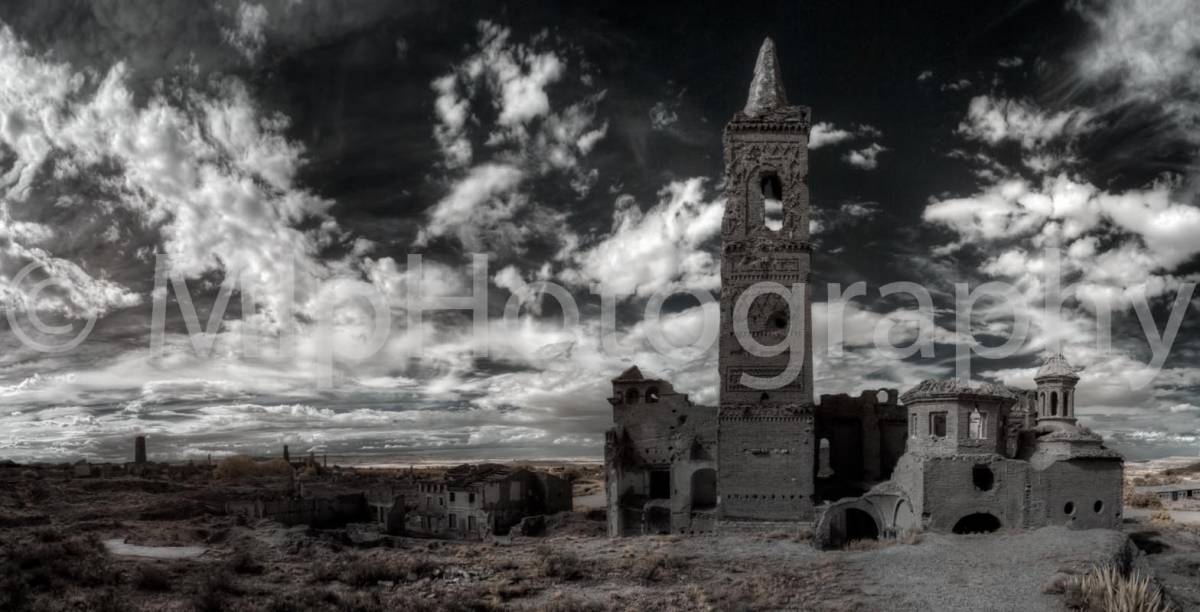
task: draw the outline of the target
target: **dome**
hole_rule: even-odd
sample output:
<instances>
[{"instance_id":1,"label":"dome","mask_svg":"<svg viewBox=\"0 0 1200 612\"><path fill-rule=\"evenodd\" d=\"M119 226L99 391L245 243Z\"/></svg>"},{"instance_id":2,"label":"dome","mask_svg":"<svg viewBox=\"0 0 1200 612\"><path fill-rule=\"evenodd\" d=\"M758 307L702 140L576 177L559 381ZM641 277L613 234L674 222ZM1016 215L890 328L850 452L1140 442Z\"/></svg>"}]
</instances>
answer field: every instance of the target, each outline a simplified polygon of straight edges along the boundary
<instances>
[{"instance_id":1,"label":"dome","mask_svg":"<svg viewBox=\"0 0 1200 612\"><path fill-rule=\"evenodd\" d=\"M1034 379L1039 379L1047 377L1064 377L1078 380L1075 367L1071 365L1061 353L1056 353L1048 357L1036 374Z\"/></svg>"}]
</instances>

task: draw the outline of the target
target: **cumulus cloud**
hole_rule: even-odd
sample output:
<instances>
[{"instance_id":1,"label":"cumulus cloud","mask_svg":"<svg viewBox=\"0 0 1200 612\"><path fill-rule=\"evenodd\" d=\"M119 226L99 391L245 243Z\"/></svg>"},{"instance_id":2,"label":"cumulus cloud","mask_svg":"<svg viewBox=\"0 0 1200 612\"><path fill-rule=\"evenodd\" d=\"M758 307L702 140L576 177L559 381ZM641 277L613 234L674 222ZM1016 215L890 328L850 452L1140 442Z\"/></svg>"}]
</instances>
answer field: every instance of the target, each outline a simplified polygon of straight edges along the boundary
<instances>
[{"instance_id":1,"label":"cumulus cloud","mask_svg":"<svg viewBox=\"0 0 1200 612\"><path fill-rule=\"evenodd\" d=\"M548 89L569 79L567 59L546 47L546 36L528 44L512 41L510 29L484 20L478 24L477 50L431 84L436 95L434 136L441 150L449 192L428 213L429 221L420 234L419 245L442 236L453 236L468 249L520 253L529 239L539 237L558 242L563 249L569 249L577 240L558 212L531 197L520 187L534 180L562 181L581 198L588 193L598 178L598 171L583 162L607 133L607 123L595 120L595 107L605 93L597 92L557 110L551 107ZM486 105L496 114L493 124L484 126L479 110Z\"/></svg>"},{"instance_id":2,"label":"cumulus cloud","mask_svg":"<svg viewBox=\"0 0 1200 612\"><path fill-rule=\"evenodd\" d=\"M712 250L704 245L719 234L724 208L723 199L709 200L701 177L682 181L673 181L659 192L660 201L643 212L632 196L625 195L618 198L611 235L575 256L576 268L565 275L577 284L598 283L621 297L637 296L646 297L658 290L673 289L714 289L719 286L719 266Z\"/></svg>"},{"instance_id":3,"label":"cumulus cloud","mask_svg":"<svg viewBox=\"0 0 1200 612\"><path fill-rule=\"evenodd\" d=\"M858 138L879 137L883 134L872 125L858 124L849 129L839 128L828 122L820 122L812 126L810 133L809 148L816 149L841 143Z\"/></svg>"},{"instance_id":4,"label":"cumulus cloud","mask_svg":"<svg viewBox=\"0 0 1200 612\"><path fill-rule=\"evenodd\" d=\"M1123 147L1134 154L1148 158L1182 145L1193 152L1200 144L1200 76L1195 60L1200 52L1200 12L1191 0L1114 0L1102 3L1077 3L1072 6L1082 14L1091 29L1087 43L1073 54L1075 73L1074 89L1083 94L1096 91L1094 104L1102 111L1121 116L1137 116L1145 126ZM1195 164L1178 164L1175 171L1190 175L1192 193L1200 188Z\"/></svg>"},{"instance_id":5,"label":"cumulus cloud","mask_svg":"<svg viewBox=\"0 0 1200 612\"><path fill-rule=\"evenodd\" d=\"M326 271L315 258L319 242L337 231L330 221L309 232L296 228L303 220L322 219L329 203L298 186L296 178L302 149L282 136L288 120L261 111L240 82L231 79L212 83L213 93L185 89L179 102L159 93L140 105L128 86L129 76L123 64L118 64L96 81L66 64L37 57L7 29L0 30L0 70L5 110L0 142L14 157L0 184L7 194L3 219L10 222L17 214L37 215L36 201L55 193L56 181L78 181L89 185L95 199L59 198L58 205L72 207L86 216L98 207L122 207L158 231L161 252L168 256L171 271L190 278L214 271L238 271L258 288L264 304L277 306L286 296L287 283L279 273L279 262L296 261L296 286L301 302ZM85 311L118 307L137 301L111 283L87 280L87 274L54 258L51 248L64 228L39 229L41 248L12 242L3 266L9 272L30 260L48 262L79 295L108 296L107 304L91 299ZM32 226L6 224L9 236L30 238ZM143 228L116 226L111 231L142 232Z\"/></svg>"},{"instance_id":6,"label":"cumulus cloud","mask_svg":"<svg viewBox=\"0 0 1200 612\"><path fill-rule=\"evenodd\" d=\"M265 29L270 15L264 5L249 3L239 5L237 13L237 22L235 27L225 29L224 33L226 40L248 60L252 62L256 59L266 43Z\"/></svg>"},{"instance_id":7,"label":"cumulus cloud","mask_svg":"<svg viewBox=\"0 0 1200 612\"><path fill-rule=\"evenodd\" d=\"M878 154L888 150L878 143L872 143L865 148L848 152L843 158L846 162L855 167L865 170L871 170L876 168L878 164Z\"/></svg>"},{"instance_id":8,"label":"cumulus cloud","mask_svg":"<svg viewBox=\"0 0 1200 612\"><path fill-rule=\"evenodd\" d=\"M1026 101L995 98L986 95L974 97L969 104L967 116L959 126L958 132L969 139L982 141L993 145L1005 141L1018 142L1025 150L1039 148L1057 139L1076 137L1092 129L1093 113L1085 109L1071 109L1053 113L1045 112Z\"/></svg>"},{"instance_id":9,"label":"cumulus cloud","mask_svg":"<svg viewBox=\"0 0 1200 612\"><path fill-rule=\"evenodd\" d=\"M659 101L650 109L649 113L652 129L659 131L665 130L678 121L678 115L673 105L669 105L663 101Z\"/></svg>"}]
</instances>

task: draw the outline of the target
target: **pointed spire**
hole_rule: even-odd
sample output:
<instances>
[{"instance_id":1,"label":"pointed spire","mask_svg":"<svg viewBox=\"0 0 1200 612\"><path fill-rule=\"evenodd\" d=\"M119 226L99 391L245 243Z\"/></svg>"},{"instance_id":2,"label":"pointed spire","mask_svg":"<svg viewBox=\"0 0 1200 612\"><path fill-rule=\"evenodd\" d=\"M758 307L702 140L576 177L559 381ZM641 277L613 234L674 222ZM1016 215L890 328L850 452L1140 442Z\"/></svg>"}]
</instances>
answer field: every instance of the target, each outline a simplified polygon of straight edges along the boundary
<instances>
[{"instance_id":1,"label":"pointed spire","mask_svg":"<svg viewBox=\"0 0 1200 612\"><path fill-rule=\"evenodd\" d=\"M756 116L768 110L789 106L784 88L780 66L772 39L767 37L762 44L756 64L747 102L743 112L747 115Z\"/></svg>"}]
</instances>

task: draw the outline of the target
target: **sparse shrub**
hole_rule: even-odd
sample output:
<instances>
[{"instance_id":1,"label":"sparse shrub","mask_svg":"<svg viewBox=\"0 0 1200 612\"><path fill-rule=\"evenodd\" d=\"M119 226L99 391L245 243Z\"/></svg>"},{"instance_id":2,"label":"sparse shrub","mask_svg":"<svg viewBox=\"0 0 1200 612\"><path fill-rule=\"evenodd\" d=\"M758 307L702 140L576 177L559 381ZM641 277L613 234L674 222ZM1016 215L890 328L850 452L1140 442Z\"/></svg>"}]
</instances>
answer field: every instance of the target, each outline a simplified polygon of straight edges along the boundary
<instances>
[{"instance_id":1,"label":"sparse shrub","mask_svg":"<svg viewBox=\"0 0 1200 612\"><path fill-rule=\"evenodd\" d=\"M1060 584L1067 607L1086 612L1166 612L1171 608L1164 602L1160 589L1148 578L1135 571L1127 575L1123 574L1114 564L1093 567L1087 574L1067 576Z\"/></svg>"},{"instance_id":2,"label":"sparse shrub","mask_svg":"<svg viewBox=\"0 0 1200 612\"><path fill-rule=\"evenodd\" d=\"M151 563L145 563L138 568L134 576L134 584L137 589L145 591L156 592L165 592L171 590L173 581L170 573L157 564Z\"/></svg>"},{"instance_id":3,"label":"sparse shrub","mask_svg":"<svg viewBox=\"0 0 1200 612\"><path fill-rule=\"evenodd\" d=\"M82 607L90 612L127 612L128 606L116 590L110 588L97 593L90 594Z\"/></svg>"},{"instance_id":4,"label":"sparse shrub","mask_svg":"<svg viewBox=\"0 0 1200 612\"><path fill-rule=\"evenodd\" d=\"M685 558L676 555L653 554L640 558L634 565L634 573L637 578L645 582L659 582L685 569L688 564Z\"/></svg>"},{"instance_id":5,"label":"sparse shrub","mask_svg":"<svg viewBox=\"0 0 1200 612\"><path fill-rule=\"evenodd\" d=\"M574 580L582 578L585 572L585 564L574 552L557 550L547 546L540 546L537 551L539 572L542 577L564 580Z\"/></svg>"},{"instance_id":6,"label":"sparse shrub","mask_svg":"<svg viewBox=\"0 0 1200 612\"><path fill-rule=\"evenodd\" d=\"M7 567L3 569L5 575L17 577L33 592L52 591L66 584L74 584L91 587L115 584L119 578L106 561L107 551L94 533L46 542L40 541L44 536L35 536L34 541L23 542L9 550Z\"/></svg>"},{"instance_id":7,"label":"sparse shrub","mask_svg":"<svg viewBox=\"0 0 1200 612\"><path fill-rule=\"evenodd\" d=\"M1140 508L1164 508L1163 504L1161 500L1157 495L1149 494L1130 493L1126 495L1125 503L1131 507Z\"/></svg>"},{"instance_id":8,"label":"sparse shrub","mask_svg":"<svg viewBox=\"0 0 1200 612\"><path fill-rule=\"evenodd\" d=\"M264 571L264 567L249 551L241 550L236 552L229 562L229 567L234 573L245 575L261 575Z\"/></svg>"},{"instance_id":9,"label":"sparse shrub","mask_svg":"<svg viewBox=\"0 0 1200 612\"><path fill-rule=\"evenodd\" d=\"M206 575L192 601L193 607L199 612L224 612L230 608L230 595L238 594L239 591L232 575L224 567L211 571Z\"/></svg>"},{"instance_id":10,"label":"sparse shrub","mask_svg":"<svg viewBox=\"0 0 1200 612\"><path fill-rule=\"evenodd\" d=\"M50 543L61 542L64 538L63 533L51 527L44 527L33 531L33 535L36 540L41 543Z\"/></svg>"},{"instance_id":11,"label":"sparse shrub","mask_svg":"<svg viewBox=\"0 0 1200 612\"><path fill-rule=\"evenodd\" d=\"M888 548L897 544L897 540L889 538L877 539L866 538L862 539L858 539L848 542L843 546L843 550L850 551L870 551Z\"/></svg>"},{"instance_id":12,"label":"sparse shrub","mask_svg":"<svg viewBox=\"0 0 1200 612\"><path fill-rule=\"evenodd\" d=\"M342 582L357 587L367 587L372 586L382 581L400 581L405 579L409 573L409 569L405 564L397 563L390 559L382 558L373 558L359 557L350 562L341 576Z\"/></svg>"},{"instance_id":13,"label":"sparse shrub","mask_svg":"<svg viewBox=\"0 0 1200 612\"><path fill-rule=\"evenodd\" d=\"M296 592L290 592L278 594L269 602L265 609L268 612L305 612L331 610L353 610L365 612L369 610L378 610L382 608L353 607L339 606L343 602L336 593L322 589L307 588Z\"/></svg>"},{"instance_id":14,"label":"sparse shrub","mask_svg":"<svg viewBox=\"0 0 1200 612\"><path fill-rule=\"evenodd\" d=\"M1168 524L1173 523L1173 519L1169 511L1165 510L1160 510L1152 514L1150 518L1151 522Z\"/></svg>"},{"instance_id":15,"label":"sparse shrub","mask_svg":"<svg viewBox=\"0 0 1200 612\"><path fill-rule=\"evenodd\" d=\"M312 571L311 577L311 581L321 583L331 582L339 579L341 570L333 563L324 561L314 563L311 567Z\"/></svg>"}]
</instances>

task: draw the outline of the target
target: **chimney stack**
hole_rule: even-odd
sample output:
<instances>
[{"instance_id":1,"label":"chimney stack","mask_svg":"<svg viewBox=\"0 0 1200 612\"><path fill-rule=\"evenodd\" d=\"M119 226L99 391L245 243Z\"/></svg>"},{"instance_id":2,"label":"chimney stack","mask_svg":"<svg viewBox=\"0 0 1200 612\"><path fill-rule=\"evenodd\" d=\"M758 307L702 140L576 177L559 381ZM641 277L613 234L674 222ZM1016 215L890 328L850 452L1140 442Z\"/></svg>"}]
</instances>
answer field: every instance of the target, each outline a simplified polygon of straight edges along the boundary
<instances>
[{"instance_id":1,"label":"chimney stack","mask_svg":"<svg viewBox=\"0 0 1200 612\"><path fill-rule=\"evenodd\" d=\"M135 439L135 463L142 464L147 463L146 446L146 440L144 435L138 435Z\"/></svg>"},{"instance_id":2,"label":"chimney stack","mask_svg":"<svg viewBox=\"0 0 1200 612\"><path fill-rule=\"evenodd\" d=\"M283 457L284 461L290 464L290 460L289 447L285 444L283 447Z\"/></svg>"}]
</instances>

